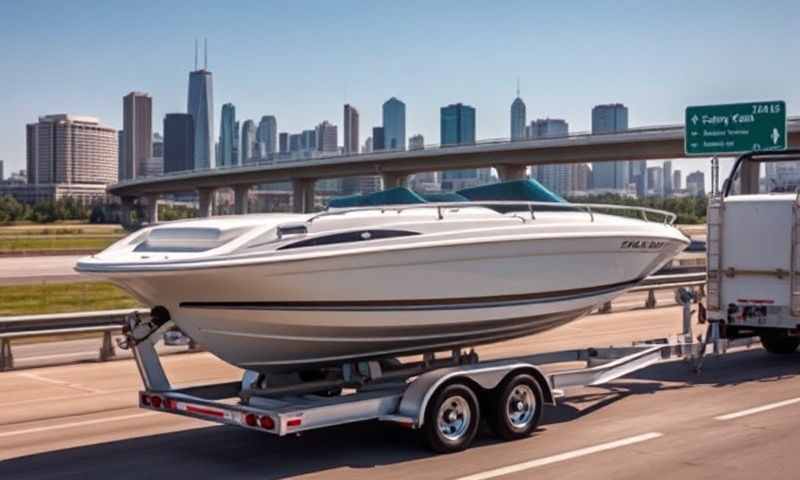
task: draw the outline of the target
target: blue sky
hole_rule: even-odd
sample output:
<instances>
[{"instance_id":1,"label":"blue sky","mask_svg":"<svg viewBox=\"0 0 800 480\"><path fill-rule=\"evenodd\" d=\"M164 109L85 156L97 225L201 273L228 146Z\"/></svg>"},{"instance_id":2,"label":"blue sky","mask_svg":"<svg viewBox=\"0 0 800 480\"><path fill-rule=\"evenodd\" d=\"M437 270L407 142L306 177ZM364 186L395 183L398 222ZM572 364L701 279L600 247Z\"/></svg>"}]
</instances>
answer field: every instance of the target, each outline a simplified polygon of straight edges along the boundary
<instances>
[{"instance_id":1,"label":"blue sky","mask_svg":"<svg viewBox=\"0 0 800 480\"><path fill-rule=\"evenodd\" d=\"M149 92L154 98L154 129L160 131L164 113L186 111L187 72L192 68L194 38L209 37L209 69L214 73L215 123L223 102L235 103L239 120L276 114L279 131L296 132L328 119L342 128L342 104L349 101L360 110L362 143L369 128L380 123L380 105L393 95L407 103L407 134L423 133L427 143L439 142L439 106L460 101L477 107L477 138L506 137L509 133L509 106L514 97L516 80L519 76L529 119L548 116L567 119L573 132L589 129L592 105L620 101L630 108L630 126L681 122L685 105L757 100L785 99L790 114L800 114L800 36L792 28L800 18L800 1L761 2L743 1L493 2L479 1L327 2L295 1L84 1L42 1L0 3L0 112L0 159L5 160L7 172L24 168L25 144L24 125L41 115L60 112L96 116L109 126L121 128L122 96L133 89ZM705 166L701 160L675 165L684 171Z\"/></svg>"}]
</instances>

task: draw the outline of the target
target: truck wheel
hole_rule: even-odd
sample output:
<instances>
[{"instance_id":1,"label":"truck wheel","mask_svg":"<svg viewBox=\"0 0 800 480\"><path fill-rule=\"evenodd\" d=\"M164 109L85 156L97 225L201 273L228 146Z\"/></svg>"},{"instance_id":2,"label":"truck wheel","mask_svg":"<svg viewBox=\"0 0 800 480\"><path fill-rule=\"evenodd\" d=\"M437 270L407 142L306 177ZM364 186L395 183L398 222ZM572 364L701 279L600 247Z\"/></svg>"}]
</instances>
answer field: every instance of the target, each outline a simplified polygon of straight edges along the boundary
<instances>
[{"instance_id":1,"label":"truck wheel","mask_svg":"<svg viewBox=\"0 0 800 480\"><path fill-rule=\"evenodd\" d=\"M490 420L490 425L495 434L506 440L513 440L530 436L537 428L542 415L543 403L543 394L537 381L531 376L527 374L519 374L507 380L500 387L494 400Z\"/></svg>"},{"instance_id":2,"label":"truck wheel","mask_svg":"<svg viewBox=\"0 0 800 480\"><path fill-rule=\"evenodd\" d=\"M466 449L470 445L477 433L480 420L480 414L478 402L475 394L470 387L461 383L452 383L442 388L435 394L426 408L425 419L422 432L428 447L439 453L452 453Z\"/></svg>"},{"instance_id":3,"label":"truck wheel","mask_svg":"<svg viewBox=\"0 0 800 480\"><path fill-rule=\"evenodd\" d=\"M789 354L795 352L800 344L800 337L789 336L784 333L770 333L768 334L762 334L759 338L764 349L773 354Z\"/></svg>"}]
</instances>

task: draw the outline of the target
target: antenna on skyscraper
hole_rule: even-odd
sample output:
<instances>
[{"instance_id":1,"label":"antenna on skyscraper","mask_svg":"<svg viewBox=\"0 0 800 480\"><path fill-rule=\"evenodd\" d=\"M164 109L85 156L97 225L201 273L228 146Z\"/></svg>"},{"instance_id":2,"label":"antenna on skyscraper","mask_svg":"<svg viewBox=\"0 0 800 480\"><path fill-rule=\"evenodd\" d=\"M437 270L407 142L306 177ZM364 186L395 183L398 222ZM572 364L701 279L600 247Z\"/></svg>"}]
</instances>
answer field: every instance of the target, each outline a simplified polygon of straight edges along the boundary
<instances>
[{"instance_id":1,"label":"antenna on skyscraper","mask_svg":"<svg viewBox=\"0 0 800 480\"><path fill-rule=\"evenodd\" d=\"M204 70L207 70L207 58L208 60L207 53L207 38L204 38Z\"/></svg>"},{"instance_id":2,"label":"antenna on skyscraper","mask_svg":"<svg viewBox=\"0 0 800 480\"><path fill-rule=\"evenodd\" d=\"M195 72L197 70L198 58L198 43L197 38L195 38L194 53L194 68Z\"/></svg>"},{"instance_id":3,"label":"antenna on skyscraper","mask_svg":"<svg viewBox=\"0 0 800 480\"><path fill-rule=\"evenodd\" d=\"M519 77L517 77L517 81L516 96L519 97L520 97L520 81Z\"/></svg>"}]
</instances>

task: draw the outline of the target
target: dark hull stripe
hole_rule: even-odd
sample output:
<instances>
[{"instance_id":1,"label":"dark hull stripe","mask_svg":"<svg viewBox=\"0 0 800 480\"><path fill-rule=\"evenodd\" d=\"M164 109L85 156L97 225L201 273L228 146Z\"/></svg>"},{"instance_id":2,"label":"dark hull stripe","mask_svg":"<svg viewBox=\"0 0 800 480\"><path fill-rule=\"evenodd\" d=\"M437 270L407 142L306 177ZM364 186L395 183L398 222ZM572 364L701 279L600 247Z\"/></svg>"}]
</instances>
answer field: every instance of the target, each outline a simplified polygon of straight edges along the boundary
<instances>
[{"instance_id":1,"label":"dark hull stripe","mask_svg":"<svg viewBox=\"0 0 800 480\"><path fill-rule=\"evenodd\" d=\"M350 301L313 301L279 302L246 301L224 302L183 302L178 305L186 309L261 310L320 311L383 311L406 310L450 310L480 308L493 308L571 300L604 294L632 287L642 280L638 280L587 288L513 295L492 296L472 298L400 300Z\"/></svg>"}]
</instances>

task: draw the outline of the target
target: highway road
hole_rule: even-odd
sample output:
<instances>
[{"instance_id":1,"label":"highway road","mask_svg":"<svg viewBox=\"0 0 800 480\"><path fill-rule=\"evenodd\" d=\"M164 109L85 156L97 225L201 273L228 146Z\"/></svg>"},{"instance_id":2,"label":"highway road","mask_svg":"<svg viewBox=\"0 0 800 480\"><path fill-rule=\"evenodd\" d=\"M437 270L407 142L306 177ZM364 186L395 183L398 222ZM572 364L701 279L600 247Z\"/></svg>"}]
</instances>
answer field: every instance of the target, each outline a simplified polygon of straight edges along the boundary
<instances>
[{"instance_id":1,"label":"highway road","mask_svg":"<svg viewBox=\"0 0 800 480\"><path fill-rule=\"evenodd\" d=\"M37 283L48 281L80 281L80 277L73 269L77 259L85 255L44 255L40 256L10 257L0 258L0 285L7 284Z\"/></svg>"},{"instance_id":2,"label":"highway road","mask_svg":"<svg viewBox=\"0 0 800 480\"><path fill-rule=\"evenodd\" d=\"M800 444L800 354L773 356L756 347L708 362L701 374L692 373L682 361L657 365L604 387L573 390L557 407L547 407L540 431L531 438L505 444L485 435L469 451L447 456L432 455L420 445L414 432L378 423L357 424L282 438L136 408L139 378L132 360L37 368L0 373L0 478L19 479L93 478L329 478L333 479L418 478L471 480L545 478L637 479L712 478L797 478L800 464L795 445ZM479 349L483 358L568 348L625 344L633 340L678 333L681 320L678 306L591 316L545 334ZM163 362L176 384L216 382L238 378L239 371L206 353L166 356Z\"/></svg>"}]
</instances>

